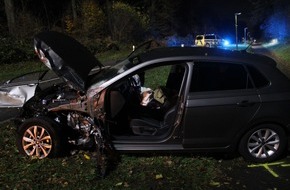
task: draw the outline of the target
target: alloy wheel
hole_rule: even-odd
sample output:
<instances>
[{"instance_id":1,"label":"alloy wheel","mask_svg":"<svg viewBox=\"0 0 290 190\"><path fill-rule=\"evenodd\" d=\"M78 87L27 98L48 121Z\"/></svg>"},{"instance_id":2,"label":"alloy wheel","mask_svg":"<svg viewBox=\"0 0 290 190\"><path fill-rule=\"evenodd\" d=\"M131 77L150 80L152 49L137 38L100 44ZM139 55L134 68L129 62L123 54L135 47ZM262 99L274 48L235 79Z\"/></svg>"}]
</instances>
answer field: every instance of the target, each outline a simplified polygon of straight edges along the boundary
<instances>
[{"instance_id":1,"label":"alloy wheel","mask_svg":"<svg viewBox=\"0 0 290 190\"><path fill-rule=\"evenodd\" d=\"M25 152L28 156L40 158L40 159L44 158L48 156L52 148L52 139L50 134L44 127L36 125L35 125L26 129L26 130L23 135L22 142L22 147Z\"/></svg>"},{"instance_id":2,"label":"alloy wheel","mask_svg":"<svg viewBox=\"0 0 290 190\"><path fill-rule=\"evenodd\" d=\"M254 132L249 138L247 145L248 150L251 155L256 158L267 158L271 156L276 153L280 145L280 140L279 136L276 132L271 129L267 129L269 128L265 129L260 129Z\"/></svg>"}]
</instances>

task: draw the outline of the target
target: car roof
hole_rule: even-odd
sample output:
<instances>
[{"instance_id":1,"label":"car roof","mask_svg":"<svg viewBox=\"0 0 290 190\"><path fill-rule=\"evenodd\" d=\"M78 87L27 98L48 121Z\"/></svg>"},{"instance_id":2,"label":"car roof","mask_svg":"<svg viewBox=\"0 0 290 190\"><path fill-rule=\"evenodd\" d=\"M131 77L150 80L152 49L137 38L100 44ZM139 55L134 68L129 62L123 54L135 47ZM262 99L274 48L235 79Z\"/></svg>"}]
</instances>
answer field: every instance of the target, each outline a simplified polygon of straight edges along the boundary
<instances>
[{"instance_id":1,"label":"car roof","mask_svg":"<svg viewBox=\"0 0 290 190\"><path fill-rule=\"evenodd\" d=\"M243 51L228 50L216 48L193 47L162 47L160 48L156 48L144 53L139 56L142 62L158 59L168 58L177 59L181 57L188 57L188 59L201 60L230 60L243 62L251 64L264 64L268 66L276 67L276 62L269 57L262 55L258 54L254 54Z\"/></svg>"},{"instance_id":2,"label":"car roof","mask_svg":"<svg viewBox=\"0 0 290 190\"><path fill-rule=\"evenodd\" d=\"M192 60L195 62L201 61L223 62L221 61L230 62L251 65L256 68L267 78L271 81L270 88L267 88L267 91L275 91L283 89L286 90L286 89L290 90L290 81L277 67L277 63L271 58L265 55L249 53L245 51L239 51L227 50L215 48L193 47L167 47L163 48L157 48L141 54L139 56L139 61L144 62L154 60L167 61L188 60Z\"/></svg>"}]
</instances>

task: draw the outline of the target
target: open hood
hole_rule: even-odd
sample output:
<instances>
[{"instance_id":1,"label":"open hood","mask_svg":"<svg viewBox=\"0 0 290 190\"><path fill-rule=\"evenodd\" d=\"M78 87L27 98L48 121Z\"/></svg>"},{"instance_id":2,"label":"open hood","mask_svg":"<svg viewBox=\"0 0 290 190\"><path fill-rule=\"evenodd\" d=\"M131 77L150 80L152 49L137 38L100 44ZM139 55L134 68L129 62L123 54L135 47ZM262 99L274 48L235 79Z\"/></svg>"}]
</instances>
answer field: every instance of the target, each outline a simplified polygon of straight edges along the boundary
<instances>
[{"instance_id":1,"label":"open hood","mask_svg":"<svg viewBox=\"0 0 290 190\"><path fill-rule=\"evenodd\" d=\"M92 69L97 66L102 67L103 65L82 45L74 39L64 34L52 31L48 31L37 34L34 38L34 48L40 59L43 63L55 72L58 76L63 78L67 82L75 89L84 91L86 88L86 83L89 74Z\"/></svg>"}]
</instances>

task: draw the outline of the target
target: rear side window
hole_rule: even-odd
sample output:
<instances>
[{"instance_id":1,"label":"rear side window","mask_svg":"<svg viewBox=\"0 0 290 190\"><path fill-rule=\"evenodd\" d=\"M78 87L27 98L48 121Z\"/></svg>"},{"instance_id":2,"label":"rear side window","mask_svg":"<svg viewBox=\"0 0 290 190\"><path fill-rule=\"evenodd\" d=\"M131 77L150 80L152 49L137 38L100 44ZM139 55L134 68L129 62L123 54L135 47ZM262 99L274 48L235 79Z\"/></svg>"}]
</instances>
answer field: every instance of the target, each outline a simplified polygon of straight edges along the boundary
<instances>
[{"instance_id":1,"label":"rear side window","mask_svg":"<svg viewBox=\"0 0 290 190\"><path fill-rule=\"evenodd\" d=\"M251 66L247 65L249 66L247 66L250 74L252 78L256 88L260 88L263 87L268 86L270 82L269 81L263 74L258 71L255 67Z\"/></svg>"},{"instance_id":2,"label":"rear side window","mask_svg":"<svg viewBox=\"0 0 290 190\"><path fill-rule=\"evenodd\" d=\"M209 35L204 37L206 38L204 39L215 39L215 36L213 35Z\"/></svg>"},{"instance_id":3,"label":"rear side window","mask_svg":"<svg viewBox=\"0 0 290 190\"><path fill-rule=\"evenodd\" d=\"M228 90L245 89L254 88L251 82L248 74L243 65L237 64L226 63L206 62L202 62L200 63L195 63L194 68L193 74L190 87L191 92L213 91Z\"/></svg>"}]
</instances>

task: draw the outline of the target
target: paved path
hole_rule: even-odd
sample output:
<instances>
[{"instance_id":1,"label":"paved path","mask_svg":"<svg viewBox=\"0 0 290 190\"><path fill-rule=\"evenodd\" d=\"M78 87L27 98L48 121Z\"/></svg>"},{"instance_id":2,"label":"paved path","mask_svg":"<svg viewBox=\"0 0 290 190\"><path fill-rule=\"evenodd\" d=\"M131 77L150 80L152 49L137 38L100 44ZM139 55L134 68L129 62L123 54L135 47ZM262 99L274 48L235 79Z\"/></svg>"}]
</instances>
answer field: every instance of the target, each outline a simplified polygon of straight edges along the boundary
<instances>
[{"instance_id":1,"label":"paved path","mask_svg":"<svg viewBox=\"0 0 290 190\"><path fill-rule=\"evenodd\" d=\"M226 189L241 190L245 189L262 190L290 190L290 154L287 155L289 156L285 158L276 162L265 164L254 164L245 162L242 158L238 158L229 160L220 160L220 166L222 169L221 179L215 181L214 185L212 189Z\"/></svg>"}]
</instances>

